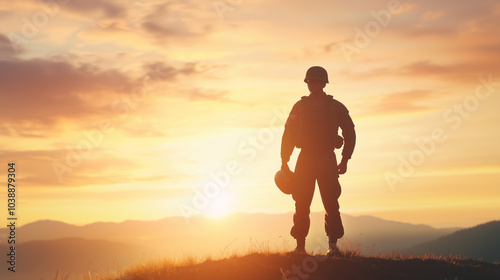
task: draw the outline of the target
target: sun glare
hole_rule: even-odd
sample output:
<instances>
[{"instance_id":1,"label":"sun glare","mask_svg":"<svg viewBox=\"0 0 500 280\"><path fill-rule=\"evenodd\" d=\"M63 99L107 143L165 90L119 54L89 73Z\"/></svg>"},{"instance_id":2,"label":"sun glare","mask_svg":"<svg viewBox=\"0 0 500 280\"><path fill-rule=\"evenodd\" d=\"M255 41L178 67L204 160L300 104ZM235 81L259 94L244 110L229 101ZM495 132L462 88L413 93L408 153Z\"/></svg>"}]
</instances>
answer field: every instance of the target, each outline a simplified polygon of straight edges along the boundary
<instances>
[{"instance_id":1,"label":"sun glare","mask_svg":"<svg viewBox=\"0 0 500 280\"><path fill-rule=\"evenodd\" d=\"M231 214L234 209L233 205L233 201L230 195L226 193L223 193L211 200L211 201L205 212L206 215L213 218L221 218Z\"/></svg>"}]
</instances>

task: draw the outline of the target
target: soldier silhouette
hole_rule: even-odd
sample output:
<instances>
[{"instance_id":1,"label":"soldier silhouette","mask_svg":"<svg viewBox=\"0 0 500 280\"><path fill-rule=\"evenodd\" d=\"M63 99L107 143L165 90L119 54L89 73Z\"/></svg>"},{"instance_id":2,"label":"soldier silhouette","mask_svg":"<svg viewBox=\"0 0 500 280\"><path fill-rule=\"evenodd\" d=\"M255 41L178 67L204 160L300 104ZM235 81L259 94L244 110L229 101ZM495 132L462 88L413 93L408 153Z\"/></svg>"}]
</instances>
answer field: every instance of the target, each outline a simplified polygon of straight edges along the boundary
<instances>
[{"instance_id":1,"label":"soldier silhouette","mask_svg":"<svg viewBox=\"0 0 500 280\"><path fill-rule=\"evenodd\" d=\"M336 241L344 235L344 229L340 215L338 199L341 193L341 187L338 179L340 174L344 174L347 170L347 163L353 152L356 140L356 136L353 122L346 107L323 90L329 81L327 71L323 68L315 65L307 70L305 78L310 94L301 98L293 107L286 122L281 147L281 155L282 163L280 172L288 174L293 178L293 189L291 193L295 203L295 213L293 217L293 226L290 234L296 239L297 245L295 252L305 252L305 239L308 234L310 225L310 208L317 180L325 212L325 230L328 237L329 247L327 254L333 254L340 253ZM301 149L295 168L294 174L289 170L288 163L295 146ZM343 142L342 158L338 166L334 149L342 147ZM337 134L341 128L343 138Z\"/></svg>"}]
</instances>

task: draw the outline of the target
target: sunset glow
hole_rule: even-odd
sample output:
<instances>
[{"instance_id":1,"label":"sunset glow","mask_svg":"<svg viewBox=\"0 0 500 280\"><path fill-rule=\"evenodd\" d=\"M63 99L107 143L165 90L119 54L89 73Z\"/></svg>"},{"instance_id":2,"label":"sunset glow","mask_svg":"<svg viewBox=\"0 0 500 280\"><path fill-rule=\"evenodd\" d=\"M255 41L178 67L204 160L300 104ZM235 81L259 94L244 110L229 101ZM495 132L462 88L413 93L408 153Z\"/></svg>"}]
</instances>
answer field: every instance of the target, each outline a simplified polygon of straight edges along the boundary
<instances>
[{"instance_id":1,"label":"sunset glow","mask_svg":"<svg viewBox=\"0 0 500 280\"><path fill-rule=\"evenodd\" d=\"M499 218L500 208L500 109L500 5L499 1L319 1L222 1L227 9L217 9L211 1L113 1L40 1L23 0L10 2L0 8L0 118L0 155L5 179L8 162L15 162L18 172L18 215L21 224L48 219L80 225L100 221L152 220L173 216L205 215L221 219L234 212L284 213L295 210L292 198L281 193L274 184L273 177L281 165L280 147L284 124L293 104L309 92L303 78L309 66L320 65L329 71L330 82L324 90L346 105L355 124L358 140L346 174L341 176L341 212L353 215L365 214L393 220L443 227L470 226ZM321 200L316 192L311 211L323 211ZM300 150L295 150L289 165L293 168ZM2 192L1 209L6 210L6 192Z\"/></svg>"},{"instance_id":2,"label":"sunset glow","mask_svg":"<svg viewBox=\"0 0 500 280\"><path fill-rule=\"evenodd\" d=\"M233 202L232 197L226 194L224 195L220 195L212 200L204 213L205 214L211 217L216 218L222 218L232 213L234 210Z\"/></svg>"}]
</instances>

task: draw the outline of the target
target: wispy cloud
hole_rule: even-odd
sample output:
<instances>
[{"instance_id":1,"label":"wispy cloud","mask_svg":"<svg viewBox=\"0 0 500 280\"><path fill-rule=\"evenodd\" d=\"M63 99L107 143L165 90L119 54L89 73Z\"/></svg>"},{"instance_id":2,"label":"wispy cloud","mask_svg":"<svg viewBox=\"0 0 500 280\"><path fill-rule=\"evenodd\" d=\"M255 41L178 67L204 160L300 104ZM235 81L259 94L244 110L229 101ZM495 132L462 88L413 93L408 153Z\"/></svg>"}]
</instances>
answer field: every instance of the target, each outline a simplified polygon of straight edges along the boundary
<instances>
[{"instance_id":1,"label":"wispy cloud","mask_svg":"<svg viewBox=\"0 0 500 280\"><path fill-rule=\"evenodd\" d=\"M416 61L406 64L390 67L377 67L357 72L350 70L345 70L344 74L349 75L354 79L368 79L379 78L396 79L404 78L429 81L431 79L449 82L469 82L476 83L479 76L488 73L494 73L498 72L498 68L490 62L495 61L494 57L489 61L473 61L465 60L449 63L437 63L427 59Z\"/></svg>"},{"instance_id":2,"label":"wispy cloud","mask_svg":"<svg viewBox=\"0 0 500 280\"><path fill-rule=\"evenodd\" d=\"M0 33L0 58L3 57L12 57L16 55L16 51L12 44L12 41L6 36Z\"/></svg>"},{"instance_id":3,"label":"wispy cloud","mask_svg":"<svg viewBox=\"0 0 500 280\"><path fill-rule=\"evenodd\" d=\"M142 77L133 77L117 69L103 69L95 64L68 62L64 56L59 56L54 59L32 59L28 60L18 59L0 60L0 96L5 104L10 104L0 112L0 116L4 121L0 134L23 137L43 137L43 134L55 129L61 120L74 120L84 124L86 119L93 117L102 117L111 111L110 104L121 95L126 96L132 95L137 86L140 86ZM152 73L150 79L154 85L163 82L168 82L167 89L156 93L160 96L164 95L193 100L219 100L225 96L227 92L217 90L199 89L192 85L179 87L174 85L181 79L193 79L208 74L216 66L204 65L194 62L183 63L178 66L173 66L163 62L143 63L143 73ZM8 43L8 39L2 41Z\"/></svg>"},{"instance_id":4,"label":"wispy cloud","mask_svg":"<svg viewBox=\"0 0 500 280\"><path fill-rule=\"evenodd\" d=\"M378 98L374 98L371 103L368 110L370 114L380 115L403 114L407 114L432 110L437 108L429 104L433 104L432 100L435 96L435 92L420 90L409 90L411 91L389 93L381 94Z\"/></svg>"},{"instance_id":5,"label":"wispy cloud","mask_svg":"<svg viewBox=\"0 0 500 280\"><path fill-rule=\"evenodd\" d=\"M168 1L168 2L156 5L151 5L149 12L141 19L140 27L144 31L149 34L154 41L161 43L172 44L174 40L192 39L196 38L199 39L207 36L214 31L215 26L219 24L216 19L216 15L213 11L213 6L209 3L189 1Z\"/></svg>"},{"instance_id":6,"label":"wispy cloud","mask_svg":"<svg viewBox=\"0 0 500 280\"><path fill-rule=\"evenodd\" d=\"M96 14L105 18L122 18L127 17L128 11L124 4L117 1L107 0L73 0L69 1L65 1L64 5L61 5L62 7L77 13L88 16L90 14Z\"/></svg>"},{"instance_id":7,"label":"wispy cloud","mask_svg":"<svg viewBox=\"0 0 500 280\"><path fill-rule=\"evenodd\" d=\"M22 131L24 121L35 121L39 123L52 124L61 118L80 118L97 113L102 103L98 102L115 93L125 91L131 87L132 81L129 77L117 70L102 70L92 65L74 65L70 63L39 59L24 60L18 59L11 60L0 60L0 93L3 103L9 105L0 112L0 116L7 122L19 124Z\"/></svg>"},{"instance_id":8,"label":"wispy cloud","mask_svg":"<svg viewBox=\"0 0 500 280\"><path fill-rule=\"evenodd\" d=\"M168 172L168 170L173 170L175 165L166 163L161 156L157 157L152 157L148 160L144 161L134 159L130 153L126 155L122 155L112 149L95 147L92 151L90 157L83 159L81 164L67 173L65 173L64 179L61 183L57 178L52 167L52 162L58 162L65 164L64 160L68 157L70 150L66 149L56 149L19 151L13 150L0 152L1 158L15 159L18 163L23 165L23 169L22 180L26 188L36 188L40 187L51 188L74 188L93 185L106 185L129 184L140 182L181 181L182 179L173 172ZM77 149L73 147L73 156L77 154ZM154 166L161 162L162 167Z\"/></svg>"}]
</instances>

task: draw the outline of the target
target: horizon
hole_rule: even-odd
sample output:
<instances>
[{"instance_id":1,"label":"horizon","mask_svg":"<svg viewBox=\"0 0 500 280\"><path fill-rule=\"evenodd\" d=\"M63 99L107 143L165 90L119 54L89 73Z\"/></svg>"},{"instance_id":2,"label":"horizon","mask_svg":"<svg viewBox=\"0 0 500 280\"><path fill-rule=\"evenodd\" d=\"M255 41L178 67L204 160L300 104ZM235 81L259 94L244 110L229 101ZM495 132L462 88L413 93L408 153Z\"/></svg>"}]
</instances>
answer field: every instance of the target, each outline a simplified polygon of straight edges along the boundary
<instances>
[{"instance_id":1,"label":"horizon","mask_svg":"<svg viewBox=\"0 0 500 280\"><path fill-rule=\"evenodd\" d=\"M368 215L385 219L440 228L473 226L500 218L500 157L498 121L500 117L500 61L499 50L500 4L497 0L444 2L383 0L355 2L325 0L315 3L220 1L215 2L166 0L117 2L113 0L93 1L84 5L77 1L41 1L21 0L0 9L0 96L2 103L0 133L3 179L7 181L8 163L16 163L16 216L19 225L46 219L78 224L132 220L157 220L163 217L202 215L224 218L227 214L239 212L288 213L294 211L293 199L279 191L272 178L281 165L280 146L285 121L293 105L308 92L303 76L310 66L321 65L328 71L330 82L324 90L346 105L355 124L357 144L345 175L341 175L340 212L349 215ZM324 211L317 187L310 212ZM5 191L0 198L0 209L7 210L8 197ZM293 169L299 152L296 148L288 165Z\"/></svg>"},{"instance_id":2,"label":"horizon","mask_svg":"<svg viewBox=\"0 0 500 280\"><path fill-rule=\"evenodd\" d=\"M328 246L326 236L319 230L315 229L308 238L307 253L301 254L292 251L291 237L286 237L284 223L275 217L265 217L261 219L232 219L232 223L226 223L219 220L215 223L206 222L211 217L204 217L185 224L182 218L172 221L145 223L111 224L91 224L85 227L62 226L49 223L45 225L40 224L19 232L23 237L23 243L19 244L20 254L24 256L22 262L32 268L27 270L21 268L18 275L27 278L46 277L50 278L54 275L65 275L67 279L81 278L81 275L93 275L92 278L101 279L96 273L105 273L107 279L111 274L123 277L123 273L139 267L147 270L149 264L154 264L155 269L162 264L169 265L183 263L208 263L212 266L214 260L225 260L263 253L267 256L272 253L281 256L297 256L303 258L319 257L327 259L324 252ZM436 268L435 260L447 260L456 265L456 261L475 261L487 265L489 271L499 259L496 238L500 224L500 220L485 226L478 226L471 229L438 229L405 224L366 219L359 220L345 217L349 231L339 243L344 254L327 258L336 259L341 258L343 263L353 255L376 261L379 265L386 259L395 260L399 263L405 259L410 260L412 269L404 270L414 276L415 261L421 264L428 259L433 260L432 267ZM313 225L322 223L322 212L312 216ZM280 224L280 227L259 227L270 222ZM254 269L259 267L252 262L247 264ZM7 249L8 245L0 245L1 249ZM95 255L95 248L99 248L99 254ZM266 261L266 271L270 262ZM474 265L474 271L477 272L478 267ZM375 271L383 271L377 266ZM268 216L270 214L254 214ZM475 244L474 248L467 244ZM47 255L47 250L53 253ZM175 231L169 230L174 227Z\"/></svg>"},{"instance_id":3,"label":"horizon","mask_svg":"<svg viewBox=\"0 0 500 280\"><path fill-rule=\"evenodd\" d=\"M19 224L19 227L30 224L40 222L57 222L79 227L83 227L95 224L104 223L119 224L129 222L158 222L167 219L183 219L188 225L190 219L202 219L211 220L215 223L218 223L225 220L225 219L239 215L289 215L292 219L294 211L290 211L288 212L273 213L265 212L232 212L222 217L209 215L205 214L201 214L189 217L179 216L167 216L156 219L142 219L144 220L131 219L115 221L94 221L81 224L70 221L66 221L49 219L42 219ZM386 219L377 216L365 214L355 215L345 213L341 213L342 216L346 215L355 218L368 217L385 221L419 226L419 225L431 227L437 229L448 229L452 228L461 229L465 229L492 222L500 221L500 219L494 219L478 223L465 226L455 225L457 226L449 226L441 227L423 223L414 223L405 221ZM311 212L310 215L324 215L324 212L318 212Z\"/></svg>"}]
</instances>

